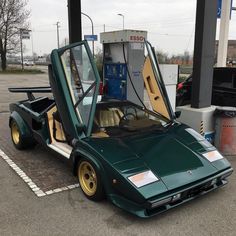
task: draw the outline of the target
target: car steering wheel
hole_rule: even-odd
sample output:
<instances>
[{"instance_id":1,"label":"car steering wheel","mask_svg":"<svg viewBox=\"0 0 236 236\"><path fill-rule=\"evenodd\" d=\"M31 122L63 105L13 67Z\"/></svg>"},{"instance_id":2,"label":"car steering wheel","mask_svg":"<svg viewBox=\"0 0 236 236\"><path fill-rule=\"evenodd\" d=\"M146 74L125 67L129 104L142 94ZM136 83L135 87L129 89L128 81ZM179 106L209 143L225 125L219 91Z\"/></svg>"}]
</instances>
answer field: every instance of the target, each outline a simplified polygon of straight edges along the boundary
<instances>
[{"instance_id":1,"label":"car steering wheel","mask_svg":"<svg viewBox=\"0 0 236 236\"><path fill-rule=\"evenodd\" d=\"M136 116L132 113L126 113L128 114L124 114L121 118L119 124L119 126L123 126L125 122L126 121L131 120L135 120L136 118ZM132 117L132 119L127 118L129 117Z\"/></svg>"}]
</instances>

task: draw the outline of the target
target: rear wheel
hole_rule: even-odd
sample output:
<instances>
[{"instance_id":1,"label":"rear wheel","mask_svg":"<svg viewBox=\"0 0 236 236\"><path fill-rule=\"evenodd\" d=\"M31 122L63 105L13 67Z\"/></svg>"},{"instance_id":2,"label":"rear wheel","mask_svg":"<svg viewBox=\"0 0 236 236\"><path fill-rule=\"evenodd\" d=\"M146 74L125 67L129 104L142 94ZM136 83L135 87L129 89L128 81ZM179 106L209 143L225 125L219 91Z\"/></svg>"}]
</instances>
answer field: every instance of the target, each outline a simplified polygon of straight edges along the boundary
<instances>
[{"instance_id":1,"label":"rear wheel","mask_svg":"<svg viewBox=\"0 0 236 236\"><path fill-rule=\"evenodd\" d=\"M15 147L20 150L23 149L34 146L35 144L35 142L33 138L27 138L23 136L21 131L16 121L13 119L10 124L11 134L12 141Z\"/></svg>"},{"instance_id":2,"label":"rear wheel","mask_svg":"<svg viewBox=\"0 0 236 236\"><path fill-rule=\"evenodd\" d=\"M82 158L79 162L77 172L80 185L83 192L88 199L96 201L100 201L100 200L104 199L104 193L103 189L100 175L97 170L96 166L90 161L84 158Z\"/></svg>"}]
</instances>

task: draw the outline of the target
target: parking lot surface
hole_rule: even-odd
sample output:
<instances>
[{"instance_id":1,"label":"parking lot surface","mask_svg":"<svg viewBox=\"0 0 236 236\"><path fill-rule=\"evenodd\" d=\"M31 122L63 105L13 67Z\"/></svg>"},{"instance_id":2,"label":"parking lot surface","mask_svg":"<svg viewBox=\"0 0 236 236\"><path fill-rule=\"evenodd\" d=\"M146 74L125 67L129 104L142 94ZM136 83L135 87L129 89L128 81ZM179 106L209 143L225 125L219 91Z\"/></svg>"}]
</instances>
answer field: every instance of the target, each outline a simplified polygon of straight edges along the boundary
<instances>
[{"instance_id":1,"label":"parking lot surface","mask_svg":"<svg viewBox=\"0 0 236 236\"><path fill-rule=\"evenodd\" d=\"M78 183L77 178L71 174L71 169L68 163L57 155L51 152L42 146L41 145L37 145L31 149L26 150L22 151L15 149L13 143L11 142L11 138L9 130L8 121L9 114L0 114L0 125L1 123L0 134L1 132L0 141L1 149L38 187L44 192L76 184Z\"/></svg>"},{"instance_id":2,"label":"parking lot surface","mask_svg":"<svg viewBox=\"0 0 236 236\"><path fill-rule=\"evenodd\" d=\"M144 235L207 235L236 235L236 177L235 172L229 179L229 184L222 188L207 195L160 215L147 219L140 219L125 212L112 205L106 200L99 203L92 202L86 199L79 188L72 189L41 197L36 196L26 183L9 165L0 155L0 235L77 235L81 236L90 235L125 235L129 236ZM47 74L39 75L0 75L0 149L30 177L36 185L40 187L45 192L49 190L77 183L77 179L72 174L68 164L56 155L48 151L39 144L33 149L25 151L17 151L13 146L10 139L10 134L8 126L8 104L25 96L18 94L10 94L7 90L8 87L27 86L43 86L48 85ZM236 156L227 157L235 169L236 167Z\"/></svg>"}]
</instances>

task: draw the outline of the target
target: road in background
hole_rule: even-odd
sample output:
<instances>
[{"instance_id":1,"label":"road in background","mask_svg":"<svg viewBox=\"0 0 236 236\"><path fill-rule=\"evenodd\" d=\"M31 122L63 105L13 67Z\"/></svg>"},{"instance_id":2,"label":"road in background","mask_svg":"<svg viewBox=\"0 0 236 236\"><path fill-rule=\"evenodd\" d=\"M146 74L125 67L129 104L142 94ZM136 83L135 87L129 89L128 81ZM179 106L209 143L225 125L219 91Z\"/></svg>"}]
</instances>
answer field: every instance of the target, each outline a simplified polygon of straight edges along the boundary
<instances>
[{"instance_id":1,"label":"road in background","mask_svg":"<svg viewBox=\"0 0 236 236\"><path fill-rule=\"evenodd\" d=\"M45 86L49 86L48 74L45 72L47 72L47 67L42 67L42 70L46 73L39 74L0 74L0 112L5 112L9 111L9 103L10 103L21 100L27 98L26 94L24 93L10 93L8 90L9 87L26 87Z\"/></svg>"}]
</instances>

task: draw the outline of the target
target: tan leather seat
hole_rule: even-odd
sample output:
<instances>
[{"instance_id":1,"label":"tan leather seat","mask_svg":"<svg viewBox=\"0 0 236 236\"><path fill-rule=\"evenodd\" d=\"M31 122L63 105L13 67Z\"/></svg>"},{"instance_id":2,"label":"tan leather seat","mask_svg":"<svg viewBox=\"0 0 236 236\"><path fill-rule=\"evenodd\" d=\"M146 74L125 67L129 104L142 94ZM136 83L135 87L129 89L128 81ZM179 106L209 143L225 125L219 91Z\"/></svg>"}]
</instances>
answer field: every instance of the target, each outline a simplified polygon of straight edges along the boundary
<instances>
[{"instance_id":1,"label":"tan leather seat","mask_svg":"<svg viewBox=\"0 0 236 236\"><path fill-rule=\"evenodd\" d=\"M120 115L118 110L100 110L98 115L97 118L100 128L101 127L118 126L120 121L121 115Z\"/></svg>"}]
</instances>

